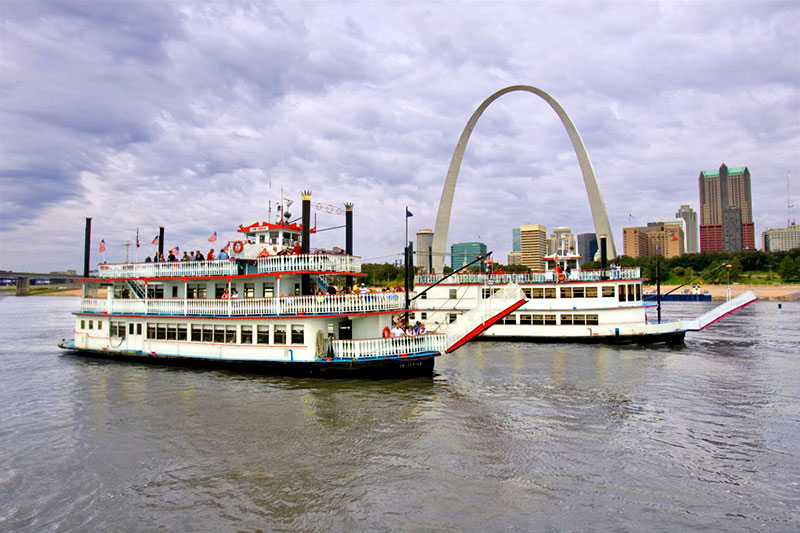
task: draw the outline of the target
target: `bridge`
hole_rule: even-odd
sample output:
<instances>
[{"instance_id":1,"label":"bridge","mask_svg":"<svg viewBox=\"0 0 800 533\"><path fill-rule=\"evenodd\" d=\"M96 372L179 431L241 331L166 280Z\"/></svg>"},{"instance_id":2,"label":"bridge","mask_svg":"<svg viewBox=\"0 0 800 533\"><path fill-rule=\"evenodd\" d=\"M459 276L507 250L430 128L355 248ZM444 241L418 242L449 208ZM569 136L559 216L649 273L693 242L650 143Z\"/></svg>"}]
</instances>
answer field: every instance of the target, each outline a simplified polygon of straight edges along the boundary
<instances>
[{"instance_id":1,"label":"bridge","mask_svg":"<svg viewBox=\"0 0 800 533\"><path fill-rule=\"evenodd\" d=\"M0 271L0 279L5 279L16 280L16 287L15 296L25 296L30 295L30 290L31 280L47 280L51 283L56 283L77 284L84 276L78 274L74 271L66 272L55 272L47 273L25 272Z\"/></svg>"}]
</instances>

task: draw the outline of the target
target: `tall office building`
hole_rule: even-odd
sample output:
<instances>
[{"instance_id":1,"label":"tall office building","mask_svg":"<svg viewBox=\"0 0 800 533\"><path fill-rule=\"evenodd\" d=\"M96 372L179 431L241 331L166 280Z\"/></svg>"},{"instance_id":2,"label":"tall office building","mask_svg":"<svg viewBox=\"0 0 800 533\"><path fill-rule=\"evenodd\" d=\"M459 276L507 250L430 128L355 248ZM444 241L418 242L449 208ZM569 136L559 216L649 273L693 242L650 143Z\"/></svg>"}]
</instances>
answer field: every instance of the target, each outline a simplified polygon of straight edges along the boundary
<instances>
[{"instance_id":1,"label":"tall office building","mask_svg":"<svg viewBox=\"0 0 800 533\"><path fill-rule=\"evenodd\" d=\"M665 218L659 219L658 223L668 225L676 225L680 227L682 231L683 239L683 252L684 254L688 246L687 232L687 228L685 219L678 217L674 218Z\"/></svg>"},{"instance_id":2,"label":"tall office building","mask_svg":"<svg viewBox=\"0 0 800 533\"><path fill-rule=\"evenodd\" d=\"M762 234L762 244L764 251L769 252L786 251L800 247L800 226L791 223L787 228L773 229L767 229Z\"/></svg>"},{"instance_id":3,"label":"tall office building","mask_svg":"<svg viewBox=\"0 0 800 533\"><path fill-rule=\"evenodd\" d=\"M521 265L522 254L521 251L512 251L508 253L507 262L508 265Z\"/></svg>"},{"instance_id":4,"label":"tall office building","mask_svg":"<svg viewBox=\"0 0 800 533\"><path fill-rule=\"evenodd\" d=\"M520 229L521 253L521 264L535 270L544 270L545 266L543 259L547 252L547 227L539 224L531 224L529 225L522 225Z\"/></svg>"},{"instance_id":5,"label":"tall office building","mask_svg":"<svg viewBox=\"0 0 800 533\"><path fill-rule=\"evenodd\" d=\"M521 252L521 245L520 228L513 228L512 231L512 251L517 252Z\"/></svg>"},{"instance_id":6,"label":"tall office building","mask_svg":"<svg viewBox=\"0 0 800 533\"><path fill-rule=\"evenodd\" d=\"M485 256L487 252L487 248L486 244L478 242L468 242L466 243L458 243L451 245L451 266L454 270L459 268L474 260L479 256Z\"/></svg>"},{"instance_id":7,"label":"tall office building","mask_svg":"<svg viewBox=\"0 0 800 533\"><path fill-rule=\"evenodd\" d=\"M556 253L560 255L567 255L575 252L576 240L569 227L556 227L548 239L547 252L548 255Z\"/></svg>"},{"instance_id":8,"label":"tall office building","mask_svg":"<svg viewBox=\"0 0 800 533\"><path fill-rule=\"evenodd\" d=\"M754 227L752 217L751 183L749 168L743 167L730 169L723 163L718 171L702 171L699 178L700 206L700 248L702 252L725 251L740 251L744 249L755 249Z\"/></svg>"},{"instance_id":9,"label":"tall office building","mask_svg":"<svg viewBox=\"0 0 800 533\"><path fill-rule=\"evenodd\" d=\"M675 216L677 218L681 218L685 221L685 225L684 229L685 233L685 253L695 253L699 252L698 233L698 224L697 213L692 209L690 205L681 205Z\"/></svg>"},{"instance_id":10,"label":"tall office building","mask_svg":"<svg viewBox=\"0 0 800 533\"><path fill-rule=\"evenodd\" d=\"M598 248L598 241L595 233L584 233L578 235L577 239L578 247L578 252L582 258L582 262L586 262L593 261Z\"/></svg>"},{"instance_id":11,"label":"tall office building","mask_svg":"<svg viewBox=\"0 0 800 533\"><path fill-rule=\"evenodd\" d=\"M432 270L431 252L433 239L433 230L427 229L420 229L416 235L417 239L416 248L416 267L422 270L423 273L430 273Z\"/></svg>"},{"instance_id":12,"label":"tall office building","mask_svg":"<svg viewBox=\"0 0 800 533\"><path fill-rule=\"evenodd\" d=\"M684 236L680 224L666 224L658 222L651 222L645 227L631 227L623 228L624 255L635 258L644 257L653 257L657 255L668 258L679 256L684 253Z\"/></svg>"}]
</instances>

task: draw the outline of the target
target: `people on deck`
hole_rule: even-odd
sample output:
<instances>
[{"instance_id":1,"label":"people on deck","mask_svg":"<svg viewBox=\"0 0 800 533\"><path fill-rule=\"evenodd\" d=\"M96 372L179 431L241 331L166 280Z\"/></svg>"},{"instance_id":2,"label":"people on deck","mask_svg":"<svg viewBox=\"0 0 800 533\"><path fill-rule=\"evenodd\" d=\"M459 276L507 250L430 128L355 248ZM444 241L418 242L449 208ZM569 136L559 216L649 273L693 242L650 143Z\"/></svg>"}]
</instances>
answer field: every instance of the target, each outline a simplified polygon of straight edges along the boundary
<instances>
[{"instance_id":1,"label":"people on deck","mask_svg":"<svg viewBox=\"0 0 800 533\"><path fill-rule=\"evenodd\" d=\"M294 245L291 252L293 254L298 255L302 253L302 248L299 242L295 241Z\"/></svg>"},{"instance_id":2,"label":"people on deck","mask_svg":"<svg viewBox=\"0 0 800 533\"><path fill-rule=\"evenodd\" d=\"M168 262L175 262L177 261L177 257L175 255L171 250L170 252L167 259Z\"/></svg>"},{"instance_id":3,"label":"people on deck","mask_svg":"<svg viewBox=\"0 0 800 533\"><path fill-rule=\"evenodd\" d=\"M198 250L197 249L195 256L195 261L201 261L205 260L205 259L202 253Z\"/></svg>"},{"instance_id":4,"label":"people on deck","mask_svg":"<svg viewBox=\"0 0 800 533\"><path fill-rule=\"evenodd\" d=\"M147 256L144 262L146 263L150 263L152 262L152 258L149 256Z\"/></svg>"},{"instance_id":5,"label":"people on deck","mask_svg":"<svg viewBox=\"0 0 800 533\"><path fill-rule=\"evenodd\" d=\"M229 259L229 257L227 253L226 252L225 248L221 249L218 255L218 259L222 260L225 259Z\"/></svg>"},{"instance_id":6,"label":"people on deck","mask_svg":"<svg viewBox=\"0 0 800 533\"><path fill-rule=\"evenodd\" d=\"M235 299L239 297L238 292L236 288L233 288L232 291L230 298Z\"/></svg>"},{"instance_id":7,"label":"people on deck","mask_svg":"<svg viewBox=\"0 0 800 533\"><path fill-rule=\"evenodd\" d=\"M188 255L187 251L184 251L180 261L184 262L187 261L191 261L191 257Z\"/></svg>"},{"instance_id":8,"label":"people on deck","mask_svg":"<svg viewBox=\"0 0 800 533\"><path fill-rule=\"evenodd\" d=\"M359 289L359 293L362 294L366 294L369 292L364 283L361 283Z\"/></svg>"},{"instance_id":9,"label":"people on deck","mask_svg":"<svg viewBox=\"0 0 800 533\"><path fill-rule=\"evenodd\" d=\"M391 330L391 333L392 337L401 337L405 336L405 332L403 328L402 328L400 324L395 324Z\"/></svg>"},{"instance_id":10,"label":"people on deck","mask_svg":"<svg viewBox=\"0 0 800 533\"><path fill-rule=\"evenodd\" d=\"M211 261L211 260L215 260L214 254L214 250L212 247L212 250L211 248L206 256L206 260Z\"/></svg>"},{"instance_id":11,"label":"people on deck","mask_svg":"<svg viewBox=\"0 0 800 533\"><path fill-rule=\"evenodd\" d=\"M221 299L229 299L230 296L227 288L225 288L221 296Z\"/></svg>"}]
</instances>

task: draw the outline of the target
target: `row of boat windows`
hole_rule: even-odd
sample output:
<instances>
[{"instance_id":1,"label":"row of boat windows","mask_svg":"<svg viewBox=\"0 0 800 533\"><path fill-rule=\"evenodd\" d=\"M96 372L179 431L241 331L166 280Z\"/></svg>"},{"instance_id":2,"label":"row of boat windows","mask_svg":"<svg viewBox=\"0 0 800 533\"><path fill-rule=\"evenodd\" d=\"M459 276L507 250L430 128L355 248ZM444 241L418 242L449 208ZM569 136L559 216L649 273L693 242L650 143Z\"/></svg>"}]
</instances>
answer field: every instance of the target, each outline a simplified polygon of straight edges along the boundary
<instances>
[{"instance_id":1,"label":"row of boat windows","mask_svg":"<svg viewBox=\"0 0 800 533\"><path fill-rule=\"evenodd\" d=\"M160 299L164 298L166 293L170 294L172 298L179 298L179 287L175 285L165 292L165 287L161 285L148 285L147 290L148 299ZM209 293L208 284L188 284L186 288L186 299L207 299ZM239 297L250 298L256 297L256 285L253 283L244 283ZM130 287L114 287L114 299L128 299L133 297ZM219 283L214 285L213 290L214 298L219 299L228 287L228 283ZM259 292L261 297L269 298L274 296L274 287L264 284ZM294 291L299 294L299 283ZM234 288L238 289L234 284Z\"/></svg>"},{"instance_id":2,"label":"row of boat windows","mask_svg":"<svg viewBox=\"0 0 800 533\"><path fill-rule=\"evenodd\" d=\"M616 286L603 286L599 288L597 286L585 287L559 287L560 298L581 298L614 297L616 292L619 302L632 301L640 301L642 298L641 285L637 283L630 284L621 284ZM526 299L555 299L557 295L556 287L537 287L533 288L527 287L522 289ZM482 294L484 299L489 297L494 293L500 290L499 288L484 288ZM450 289L450 299L457 299L457 289Z\"/></svg>"},{"instance_id":3,"label":"row of boat windows","mask_svg":"<svg viewBox=\"0 0 800 533\"><path fill-rule=\"evenodd\" d=\"M268 345L305 344L305 333L304 326L299 324L283 325L278 324L250 325L237 325L165 323L147 322L146 329L146 340L165 340L238 344L257 344ZM110 321L110 337L124 338L128 335L142 335L142 324L127 323L119 321ZM102 321L97 321L100 330ZM83 319L80 327L85 328ZM93 321L89 320L90 330Z\"/></svg>"},{"instance_id":4,"label":"row of boat windows","mask_svg":"<svg viewBox=\"0 0 800 533\"><path fill-rule=\"evenodd\" d=\"M500 320L498 324L517 325L592 325L599 325L598 314L561 314L559 322L556 321L557 315L553 314L511 314Z\"/></svg>"}]
</instances>

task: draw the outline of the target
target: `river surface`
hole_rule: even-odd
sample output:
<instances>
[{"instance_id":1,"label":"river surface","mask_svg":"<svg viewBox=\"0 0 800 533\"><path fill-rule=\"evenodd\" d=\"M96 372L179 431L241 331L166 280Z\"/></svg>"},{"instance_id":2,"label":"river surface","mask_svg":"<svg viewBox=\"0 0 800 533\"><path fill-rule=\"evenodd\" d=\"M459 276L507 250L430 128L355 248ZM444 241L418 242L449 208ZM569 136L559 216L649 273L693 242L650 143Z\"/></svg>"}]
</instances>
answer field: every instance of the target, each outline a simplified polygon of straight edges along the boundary
<instances>
[{"instance_id":1,"label":"river surface","mask_svg":"<svg viewBox=\"0 0 800 533\"><path fill-rule=\"evenodd\" d=\"M333 381L280 378L94 360L61 353L55 343L71 336L77 297L0 297L0 531L479 531L800 531L800 302L758 302L700 333L689 333L684 347L639 347L474 343L437 360L435 377L403 381ZM715 303L670 304L665 314L698 315Z\"/></svg>"}]
</instances>

